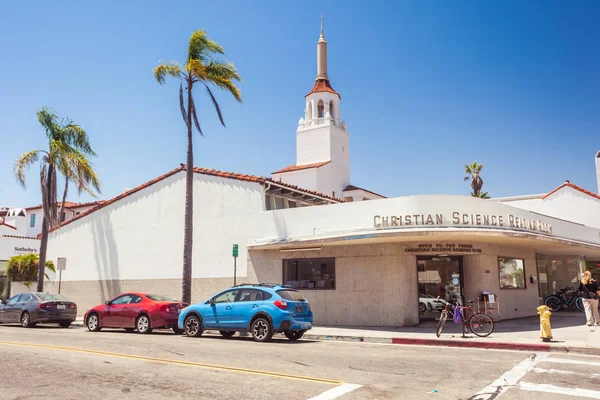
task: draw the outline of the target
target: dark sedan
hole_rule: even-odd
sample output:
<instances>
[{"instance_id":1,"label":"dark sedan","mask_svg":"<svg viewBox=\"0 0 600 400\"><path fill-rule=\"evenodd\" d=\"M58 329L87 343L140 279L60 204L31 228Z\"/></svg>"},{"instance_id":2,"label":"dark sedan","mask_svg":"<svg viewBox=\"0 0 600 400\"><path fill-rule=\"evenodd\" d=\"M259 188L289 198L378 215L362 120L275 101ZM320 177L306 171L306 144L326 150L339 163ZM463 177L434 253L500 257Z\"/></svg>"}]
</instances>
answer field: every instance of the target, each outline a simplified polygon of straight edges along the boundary
<instances>
[{"instance_id":1,"label":"dark sedan","mask_svg":"<svg viewBox=\"0 0 600 400\"><path fill-rule=\"evenodd\" d=\"M38 323L57 323L64 328L68 328L77 316L77 305L61 295L57 294L35 292L18 294L5 301L1 301L0 308L0 323L18 323L22 326L27 328L35 326Z\"/></svg>"}]
</instances>

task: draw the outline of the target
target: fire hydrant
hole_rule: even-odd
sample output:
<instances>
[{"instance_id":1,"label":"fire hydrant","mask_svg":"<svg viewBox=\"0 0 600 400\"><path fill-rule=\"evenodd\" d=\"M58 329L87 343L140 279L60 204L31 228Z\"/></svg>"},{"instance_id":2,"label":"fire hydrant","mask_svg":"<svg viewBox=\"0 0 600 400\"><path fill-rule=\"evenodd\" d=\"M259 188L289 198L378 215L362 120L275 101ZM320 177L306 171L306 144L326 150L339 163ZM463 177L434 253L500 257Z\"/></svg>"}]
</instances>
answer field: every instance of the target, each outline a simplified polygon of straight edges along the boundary
<instances>
[{"instance_id":1,"label":"fire hydrant","mask_svg":"<svg viewBox=\"0 0 600 400\"><path fill-rule=\"evenodd\" d=\"M551 341L552 337L550 320L551 312L548 306L542 305L537 308L538 313L540 316L540 336L545 343Z\"/></svg>"}]
</instances>

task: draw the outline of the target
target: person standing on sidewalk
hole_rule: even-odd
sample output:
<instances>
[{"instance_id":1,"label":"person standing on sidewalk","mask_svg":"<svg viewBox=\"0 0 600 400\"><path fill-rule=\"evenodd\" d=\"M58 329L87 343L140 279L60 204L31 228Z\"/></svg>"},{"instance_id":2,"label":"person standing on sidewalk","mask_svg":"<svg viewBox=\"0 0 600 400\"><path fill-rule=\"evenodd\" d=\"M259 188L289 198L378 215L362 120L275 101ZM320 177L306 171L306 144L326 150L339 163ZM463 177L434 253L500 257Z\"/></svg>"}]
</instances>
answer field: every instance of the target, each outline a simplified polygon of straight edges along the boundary
<instances>
[{"instance_id":1,"label":"person standing on sidewalk","mask_svg":"<svg viewBox=\"0 0 600 400\"><path fill-rule=\"evenodd\" d=\"M587 326L592 326L595 321L595 325L600 325L600 317L598 307L598 301L600 290L598 282L592 279L590 271L585 271L584 273L578 289L580 291L584 305L587 322Z\"/></svg>"}]
</instances>

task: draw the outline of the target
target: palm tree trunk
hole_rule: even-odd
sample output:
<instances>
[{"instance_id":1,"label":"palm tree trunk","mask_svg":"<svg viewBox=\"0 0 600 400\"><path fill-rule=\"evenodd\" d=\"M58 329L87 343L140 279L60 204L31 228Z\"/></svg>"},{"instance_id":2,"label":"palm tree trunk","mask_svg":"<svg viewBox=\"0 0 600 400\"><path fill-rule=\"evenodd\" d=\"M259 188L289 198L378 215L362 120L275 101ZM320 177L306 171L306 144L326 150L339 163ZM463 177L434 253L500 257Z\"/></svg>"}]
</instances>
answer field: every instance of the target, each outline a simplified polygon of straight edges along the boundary
<instances>
[{"instance_id":1,"label":"palm tree trunk","mask_svg":"<svg viewBox=\"0 0 600 400\"><path fill-rule=\"evenodd\" d=\"M46 211L44 214L42 224L42 228L38 269L37 292L43 292L45 273L45 266L47 251L49 217ZM43 197L42 202L48 204L49 200L48 197L51 196L52 190L52 184L54 177L54 169L51 164L48 169L48 174L46 180L46 196ZM44 209L49 209L49 207L44 207Z\"/></svg>"},{"instance_id":2,"label":"palm tree trunk","mask_svg":"<svg viewBox=\"0 0 600 400\"><path fill-rule=\"evenodd\" d=\"M187 122L188 136L187 157L186 180L186 187L184 227L184 244L183 265L182 288L182 302L191 304L192 259L193 241L193 191L194 187L193 182L193 170L194 166L193 162L192 129L192 82L190 77L187 82L188 97L187 112Z\"/></svg>"}]
</instances>

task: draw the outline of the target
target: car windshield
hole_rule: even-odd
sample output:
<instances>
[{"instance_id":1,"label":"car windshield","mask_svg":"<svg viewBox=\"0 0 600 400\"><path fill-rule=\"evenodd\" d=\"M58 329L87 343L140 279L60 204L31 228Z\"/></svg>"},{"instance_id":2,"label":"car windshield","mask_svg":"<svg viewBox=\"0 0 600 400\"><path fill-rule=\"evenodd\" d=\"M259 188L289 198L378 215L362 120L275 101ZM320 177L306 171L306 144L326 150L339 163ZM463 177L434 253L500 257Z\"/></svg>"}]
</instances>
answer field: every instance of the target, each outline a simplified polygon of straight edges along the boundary
<instances>
[{"instance_id":1,"label":"car windshield","mask_svg":"<svg viewBox=\"0 0 600 400\"><path fill-rule=\"evenodd\" d=\"M149 294L145 296L154 301L169 301L178 302L178 300L168 296L158 295L153 294Z\"/></svg>"},{"instance_id":2,"label":"car windshield","mask_svg":"<svg viewBox=\"0 0 600 400\"><path fill-rule=\"evenodd\" d=\"M277 294L281 296L283 299L293 301L306 301L306 300L300 292L293 290L279 290L278 289Z\"/></svg>"},{"instance_id":3,"label":"car windshield","mask_svg":"<svg viewBox=\"0 0 600 400\"><path fill-rule=\"evenodd\" d=\"M42 293L36 293L36 296L40 298L43 301L70 301L65 297L63 296L58 294Z\"/></svg>"}]
</instances>

